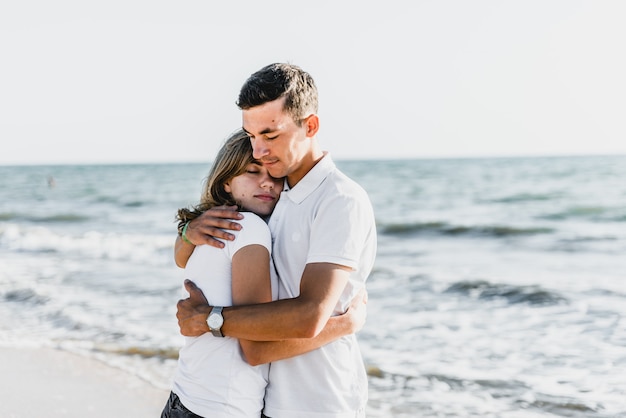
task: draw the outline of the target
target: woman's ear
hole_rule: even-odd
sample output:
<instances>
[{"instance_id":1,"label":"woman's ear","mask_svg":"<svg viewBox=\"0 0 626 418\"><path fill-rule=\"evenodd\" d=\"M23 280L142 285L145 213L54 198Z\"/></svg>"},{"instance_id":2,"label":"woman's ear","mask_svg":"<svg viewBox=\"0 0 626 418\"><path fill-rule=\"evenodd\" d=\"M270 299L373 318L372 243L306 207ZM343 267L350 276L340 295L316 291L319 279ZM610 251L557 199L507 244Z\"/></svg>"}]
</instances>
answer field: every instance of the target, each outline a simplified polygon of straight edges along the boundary
<instances>
[{"instance_id":1,"label":"woman's ear","mask_svg":"<svg viewBox=\"0 0 626 418\"><path fill-rule=\"evenodd\" d=\"M224 190L228 193L232 193L232 190L230 185L230 181L224 183Z\"/></svg>"}]
</instances>

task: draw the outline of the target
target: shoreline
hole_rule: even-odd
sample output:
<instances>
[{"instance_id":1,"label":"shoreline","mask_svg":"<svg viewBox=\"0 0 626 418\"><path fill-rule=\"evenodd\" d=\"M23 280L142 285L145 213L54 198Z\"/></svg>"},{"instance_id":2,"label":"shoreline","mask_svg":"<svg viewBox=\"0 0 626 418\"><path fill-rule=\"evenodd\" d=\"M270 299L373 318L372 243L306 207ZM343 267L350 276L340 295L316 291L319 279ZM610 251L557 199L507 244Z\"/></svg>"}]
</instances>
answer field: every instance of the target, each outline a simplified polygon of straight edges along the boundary
<instances>
[{"instance_id":1,"label":"shoreline","mask_svg":"<svg viewBox=\"0 0 626 418\"><path fill-rule=\"evenodd\" d=\"M170 391L155 387L148 382L123 370L112 367L98 360L54 348L16 347L0 347L0 388L3 400L3 416L9 418L25 418L43 416L51 418L81 418L87 416L94 418L117 417L152 418L159 417Z\"/></svg>"}]
</instances>

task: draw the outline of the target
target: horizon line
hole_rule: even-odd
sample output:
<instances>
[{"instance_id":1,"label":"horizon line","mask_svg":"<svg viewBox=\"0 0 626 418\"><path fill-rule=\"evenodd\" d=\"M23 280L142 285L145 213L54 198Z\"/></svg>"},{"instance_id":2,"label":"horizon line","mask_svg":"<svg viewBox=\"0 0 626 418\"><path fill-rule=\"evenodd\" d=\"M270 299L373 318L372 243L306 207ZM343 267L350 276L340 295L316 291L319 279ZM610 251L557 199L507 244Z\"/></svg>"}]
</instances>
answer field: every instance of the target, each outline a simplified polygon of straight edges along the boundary
<instances>
[{"instance_id":1,"label":"horizon line","mask_svg":"<svg viewBox=\"0 0 626 418\"><path fill-rule=\"evenodd\" d=\"M340 162L346 162L350 161L359 162L376 161L374 162L393 161L447 160L473 160L496 159L563 158L622 157L626 156L626 152L619 152L617 153L580 153L560 154L556 153L548 154L509 154L477 155L459 155L441 156L437 155L429 156L399 157L337 157L333 155L333 160ZM212 163L213 159L206 160L150 160L108 161L96 161L78 162L74 161L58 162L4 162L0 161L0 167L44 166L72 166L123 165L168 165L201 164Z\"/></svg>"}]
</instances>

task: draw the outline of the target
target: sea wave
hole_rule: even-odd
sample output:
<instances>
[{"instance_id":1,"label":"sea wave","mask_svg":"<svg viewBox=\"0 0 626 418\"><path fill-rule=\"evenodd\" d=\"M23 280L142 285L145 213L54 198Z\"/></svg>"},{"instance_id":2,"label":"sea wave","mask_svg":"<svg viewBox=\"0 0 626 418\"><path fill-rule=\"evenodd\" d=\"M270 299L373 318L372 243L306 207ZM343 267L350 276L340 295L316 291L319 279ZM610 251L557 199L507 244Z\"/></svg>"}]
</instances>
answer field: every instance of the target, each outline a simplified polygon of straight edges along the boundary
<instances>
[{"instance_id":1,"label":"sea wave","mask_svg":"<svg viewBox=\"0 0 626 418\"><path fill-rule=\"evenodd\" d=\"M551 414L570 417L578 417L583 418L587 417L592 413L601 413L601 409L595 405L593 406L588 405L581 401L564 397L541 394L537 394L535 399L530 402L523 402L522 406L526 408L533 409L540 411L549 411Z\"/></svg>"},{"instance_id":2,"label":"sea wave","mask_svg":"<svg viewBox=\"0 0 626 418\"><path fill-rule=\"evenodd\" d=\"M179 355L179 347L173 348L157 348L153 347L131 346L127 347L115 346L108 344L95 344L92 350L106 353L120 355L135 356L139 356L143 358L178 359Z\"/></svg>"},{"instance_id":3,"label":"sea wave","mask_svg":"<svg viewBox=\"0 0 626 418\"><path fill-rule=\"evenodd\" d=\"M150 202L146 200L139 200L135 199L127 200L125 196L116 196L102 195L96 197L93 199L94 203L98 203L111 204L117 206L121 208L138 208L149 205L155 202Z\"/></svg>"},{"instance_id":4,"label":"sea wave","mask_svg":"<svg viewBox=\"0 0 626 418\"><path fill-rule=\"evenodd\" d=\"M422 373L416 375L382 372L375 374L367 373L370 377L370 384L374 389L374 399L370 399L370 405L374 407L385 404L378 397L386 395L404 400L401 404L405 405L415 400L415 393L424 394L426 398L443 397L453 398L463 406L451 409L452 413L444 416L492 416L488 407L481 407L481 401L497 399L501 405L509 405L517 410L529 411L530 416L541 416L556 415L574 418L601 417L621 417L625 415L605 415L603 406L597 402L587 399L583 393L581 397L550 394L537 391L535 387L521 380L487 379L457 376L440 373ZM412 409L407 409L405 413L398 416L441 416L441 408L434 402L420 402ZM463 397L454 395L471 394Z\"/></svg>"},{"instance_id":5,"label":"sea wave","mask_svg":"<svg viewBox=\"0 0 626 418\"><path fill-rule=\"evenodd\" d=\"M519 227L503 225L478 225L472 226L454 225L444 222L415 222L413 223L401 223L379 224L378 229L381 234L396 236L426 234L436 234L448 236L468 236L503 237L520 236L542 234L548 234L554 232L554 228L544 227Z\"/></svg>"},{"instance_id":6,"label":"sea wave","mask_svg":"<svg viewBox=\"0 0 626 418\"><path fill-rule=\"evenodd\" d=\"M179 357L179 353L180 347L168 347L164 348L133 345L125 347L106 343L94 343L92 349L93 351L126 356L138 356L144 358L152 358L177 360ZM365 364L367 375L371 377L382 378L395 375L393 373L385 372L379 367L373 364Z\"/></svg>"},{"instance_id":7,"label":"sea wave","mask_svg":"<svg viewBox=\"0 0 626 418\"><path fill-rule=\"evenodd\" d=\"M4 213L0 213L0 221L21 221L37 223L61 223L84 222L92 219L88 216L74 213L62 213L51 215L47 215L41 216L23 213L6 212Z\"/></svg>"},{"instance_id":8,"label":"sea wave","mask_svg":"<svg viewBox=\"0 0 626 418\"><path fill-rule=\"evenodd\" d=\"M173 244L173 239L171 235L167 234L154 235L145 233L126 233L87 231L76 234L53 231L45 226L20 225L10 224L4 226L0 225L0 248L18 252L47 253L55 253L71 258L82 257L90 259L120 260L156 264L171 263L171 251Z\"/></svg>"},{"instance_id":9,"label":"sea wave","mask_svg":"<svg viewBox=\"0 0 626 418\"><path fill-rule=\"evenodd\" d=\"M516 203L538 201L548 201L562 196L559 194L541 194L523 193L502 197L488 200L488 202L499 203Z\"/></svg>"},{"instance_id":10,"label":"sea wave","mask_svg":"<svg viewBox=\"0 0 626 418\"><path fill-rule=\"evenodd\" d=\"M580 219L595 222L626 222L626 213L622 207L588 206L573 206L561 211L546 214L538 216L539 219L542 219L558 221L576 219Z\"/></svg>"},{"instance_id":11,"label":"sea wave","mask_svg":"<svg viewBox=\"0 0 626 418\"><path fill-rule=\"evenodd\" d=\"M13 302L26 303L34 305L43 305L49 301L49 297L38 294L35 290L28 288L21 288L8 291L1 295L3 299L8 302Z\"/></svg>"},{"instance_id":12,"label":"sea wave","mask_svg":"<svg viewBox=\"0 0 626 418\"><path fill-rule=\"evenodd\" d=\"M521 286L498 283L493 283L483 280L470 280L468 281L461 281L453 284L446 289L444 293L455 293L479 299L504 299L510 304L550 305L553 305L567 302L567 298L554 291L547 290L537 285L529 286Z\"/></svg>"}]
</instances>

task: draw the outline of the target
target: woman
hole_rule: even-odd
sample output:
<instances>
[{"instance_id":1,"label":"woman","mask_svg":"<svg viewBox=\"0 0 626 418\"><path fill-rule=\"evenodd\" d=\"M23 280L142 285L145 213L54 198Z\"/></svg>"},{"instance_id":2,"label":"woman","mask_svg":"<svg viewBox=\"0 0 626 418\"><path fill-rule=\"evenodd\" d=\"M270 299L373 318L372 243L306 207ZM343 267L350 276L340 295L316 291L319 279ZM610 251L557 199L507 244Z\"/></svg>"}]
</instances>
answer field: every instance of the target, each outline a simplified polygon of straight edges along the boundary
<instances>
[{"instance_id":1,"label":"woman","mask_svg":"<svg viewBox=\"0 0 626 418\"><path fill-rule=\"evenodd\" d=\"M214 306L226 306L269 302L276 298L276 278L271 269L271 236L264 218L270 215L279 197L284 180L272 178L264 167L252 158L252 148L247 134L240 129L229 137L217 156L207 179L200 204L191 210L181 209L178 214L180 233L186 249L177 244L177 251L193 252L186 264L184 276L211 295L210 303ZM260 417L269 367L269 362L305 353L343 336L354 332L362 325L361 318L353 316L349 309L348 314L331 319L324 330L316 338L299 340L256 342L216 336L209 333L196 337L186 337L186 345L181 350L170 397L161 418L188 417ZM224 248L218 248L206 245L194 247L185 235L187 223L208 209L222 205L237 205L245 216L240 222L242 229L234 232L237 238L233 241L224 241Z\"/></svg>"}]
</instances>

